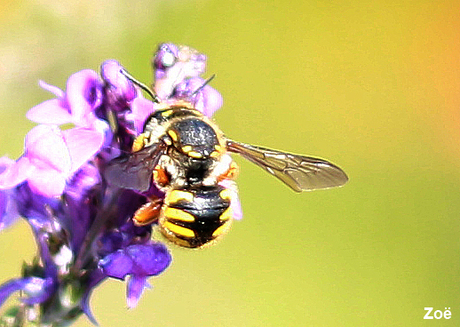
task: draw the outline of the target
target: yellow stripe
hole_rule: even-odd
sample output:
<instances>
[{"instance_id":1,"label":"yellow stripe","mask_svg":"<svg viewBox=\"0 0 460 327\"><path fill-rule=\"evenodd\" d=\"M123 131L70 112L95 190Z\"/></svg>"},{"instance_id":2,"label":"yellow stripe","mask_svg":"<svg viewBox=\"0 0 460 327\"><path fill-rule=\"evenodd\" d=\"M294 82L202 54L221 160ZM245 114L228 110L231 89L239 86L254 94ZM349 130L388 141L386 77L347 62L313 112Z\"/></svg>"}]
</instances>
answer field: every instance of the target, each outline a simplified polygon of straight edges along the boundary
<instances>
[{"instance_id":1,"label":"yellow stripe","mask_svg":"<svg viewBox=\"0 0 460 327\"><path fill-rule=\"evenodd\" d=\"M140 134L134 141L132 147L132 151L135 152L139 151L144 148L144 141L146 137L145 134Z\"/></svg>"},{"instance_id":2,"label":"yellow stripe","mask_svg":"<svg viewBox=\"0 0 460 327\"><path fill-rule=\"evenodd\" d=\"M186 145L182 147L182 151L185 153L187 153L192 150L192 146L190 145Z\"/></svg>"},{"instance_id":3,"label":"yellow stripe","mask_svg":"<svg viewBox=\"0 0 460 327\"><path fill-rule=\"evenodd\" d=\"M210 156L211 158L215 158L219 157L220 153L221 152L216 151L212 151L214 152L211 152Z\"/></svg>"},{"instance_id":4,"label":"yellow stripe","mask_svg":"<svg viewBox=\"0 0 460 327\"><path fill-rule=\"evenodd\" d=\"M227 222L225 223L219 227L213 232L212 237L217 237L225 232L226 232L230 225L230 224L231 223Z\"/></svg>"},{"instance_id":5,"label":"yellow stripe","mask_svg":"<svg viewBox=\"0 0 460 327\"><path fill-rule=\"evenodd\" d=\"M168 130L168 131L169 136L174 140L172 141L177 142L178 138L178 137L177 133L173 130Z\"/></svg>"},{"instance_id":6,"label":"yellow stripe","mask_svg":"<svg viewBox=\"0 0 460 327\"><path fill-rule=\"evenodd\" d=\"M164 213L165 217L169 219L173 219L186 222L193 222L195 221L195 217L189 213L179 209L167 207Z\"/></svg>"},{"instance_id":7,"label":"yellow stripe","mask_svg":"<svg viewBox=\"0 0 460 327\"><path fill-rule=\"evenodd\" d=\"M168 222L164 222L163 224L163 228L167 229L176 235L185 236L185 237L194 238L195 236L195 232L190 229L184 227L178 226L172 223Z\"/></svg>"},{"instance_id":8,"label":"yellow stripe","mask_svg":"<svg viewBox=\"0 0 460 327\"><path fill-rule=\"evenodd\" d=\"M167 196L165 200L166 204L172 204L176 203L181 200L184 200L188 202L193 202L194 197L193 193L186 191L176 190L172 190Z\"/></svg>"},{"instance_id":9,"label":"yellow stripe","mask_svg":"<svg viewBox=\"0 0 460 327\"><path fill-rule=\"evenodd\" d=\"M229 189L225 189L220 192L220 197L225 200L231 200L232 196L231 195L231 191Z\"/></svg>"},{"instance_id":10,"label":"yellow stripe","mask_svg":"<svg viewBox=\"0 0 460 327\"><path fill-rule=\"evenodd\" d=\"M232 211L231 207L227 208L220 216L221 217L219 217L221 221L225 221L231 219L233 215L233 211Z\"/></svg>"},{"instance_id":11,"label":"yellow stripe","mask_svg":"<svg viewBox=\"0 0 460 327\"><path fill-rule=\"evenodd\" d=\"M163 117L167 117L171 115L173 112L173 110L167 110L165 111L161 114Z\"/></svg>"},{"instance_id":12,"label":"yellow stripe","mask_svg":"<svg viewBox=\"0 0 460 327\"><path fill-rule=\"evenodd\" d=\"M202 156L199 152L195 151L191 151L187 152L188 156L190 156L190 157L199 159L203 157Z\"/></svg>"}]
</instances>

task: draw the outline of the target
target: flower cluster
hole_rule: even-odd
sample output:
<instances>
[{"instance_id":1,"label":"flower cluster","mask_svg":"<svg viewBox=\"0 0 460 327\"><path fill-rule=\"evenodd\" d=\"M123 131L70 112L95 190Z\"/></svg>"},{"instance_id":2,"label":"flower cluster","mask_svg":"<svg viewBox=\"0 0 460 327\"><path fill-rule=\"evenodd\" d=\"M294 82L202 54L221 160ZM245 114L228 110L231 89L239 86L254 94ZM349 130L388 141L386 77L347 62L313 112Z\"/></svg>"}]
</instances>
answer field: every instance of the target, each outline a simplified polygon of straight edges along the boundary
<instances>
[{"instance_id":1,"label":"flower cluster","mask_svg":"<svg viewBox=\"0 0 460 327\"><path fill-rule=\"evenodd\" d=\"M162 103L155 103L143 97L140 90L124 72L123 67L115 60L105 61L101 66L101 75L89 69L77 72L68 79L65 91L40 81L41 87L54 94L55 98L41 103L28 111L27 118L39 124L26 135L24 154L15 161L4 157L0 159L0 229L9 226L19 217L25 218L31 227L38 245L38 253L32 263L24 265L21 277L6 282L0 289L0 306L13 292L22 291L21 303L6 312L0 322L7 326L18 326L26 323L68 325L83 312L95 323L89 307L89 299L93 288L107 278L127 279L127 301L129 308L136 305L144 289L149 286L146 278L162 273L171 263L170 253L164 245L151 239L152 226L135 226L131 218L136 210L148 201L145 194L112 186L105 180L103 172L109 161L123 153L130 151L134 138L141 132L146 118L162 105L181 100L188 101L209 117L222 105L222 96L201 77L205 70L206 56L188 47L171 44L161 44L152 62L155 75L154 89ZM74 128L60 129L62 124L72 124Z\"/></svg>"}]
</instances>

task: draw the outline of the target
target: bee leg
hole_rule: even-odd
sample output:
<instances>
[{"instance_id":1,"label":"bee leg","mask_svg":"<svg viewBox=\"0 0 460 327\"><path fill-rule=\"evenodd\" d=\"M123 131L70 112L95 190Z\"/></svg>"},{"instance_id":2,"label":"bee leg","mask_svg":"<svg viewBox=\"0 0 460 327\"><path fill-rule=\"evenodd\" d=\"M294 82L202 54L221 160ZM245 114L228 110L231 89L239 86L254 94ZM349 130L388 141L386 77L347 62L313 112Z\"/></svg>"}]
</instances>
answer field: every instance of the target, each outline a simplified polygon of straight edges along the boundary
<instances>
[{"instance_id":1,"label":"bee leg","mask_svg":"<svg viewBox=\"0 0 460 327\"><path fill-rule=\"evenodd\" d=\"M141 150L145 147L145 144L148 139L146 133L142 133L135 139L132 146L132 150L133 152L137 152Z\"/></svg>"},{"instance_id":2,"label":"bee leg","mask_svg":"<svg viewBox=\"0 0 460 327\"><path fill-rule=\"evenodd\" d=\"M206 178L204 178L202 184L206 186L211 186L217 183L227 179L234 180L238 175L239 168L237 164L233 160L230 155L224 154L221 159L212 170Z\"/></svg>"},{"instance_id":3,"label":"bee leg","mask_svg":"<svg viewBox=\"0 0 460 327\"><path fill-rule=\"evenodd\" d=\"M138 226L148 225L156 221L159 217L163 203L163 199L155 198L145 204L136 211L133 217L134 224Z\"/></svg>"},{"instance_id":4,"label":"bee leg","mask_svg":"<svg viewBox=\"0 0 460 327\"><path fill-rule=\"evenodd\" d=\"M223 180L228 180L226 179L234 180L237 178L239 171L239 167L236 162L232 161L230 165L228 170L224 173L218 176L218 178L217 178L219 182Z\"/></svg>"},{"instance_id":5,"label":"bee leg","mask_svg":"<svg viewBox=\"0 0 460 327\"><path fill-rule=\"evenodd\" d=\"M169 184L170 182L170 180L167 172L164 168L159 165L158 165L154 168L153 173L153 178L155 182L155 183L161 187L163 187Z\"/></svg>"}]
</instances>

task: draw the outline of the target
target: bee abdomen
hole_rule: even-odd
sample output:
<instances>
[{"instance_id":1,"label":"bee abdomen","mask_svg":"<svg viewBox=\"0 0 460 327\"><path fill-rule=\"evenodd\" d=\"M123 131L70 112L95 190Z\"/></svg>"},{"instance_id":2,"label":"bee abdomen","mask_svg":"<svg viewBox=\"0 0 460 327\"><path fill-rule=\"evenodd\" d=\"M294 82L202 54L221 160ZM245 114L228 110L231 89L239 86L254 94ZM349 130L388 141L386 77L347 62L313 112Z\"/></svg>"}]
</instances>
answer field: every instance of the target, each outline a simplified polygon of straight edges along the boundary
<instances>
[{"instance_id":1,"label":"bee abdomen","mask_svg":"<svg viewBox=\"0 0 460 327\"><path fill-rule=\"evenodd\" d=\"M231 199L228 195L228 191L222 186L217 185L210 187L199 187L187 189L173 189L166 194L164 209L159 221L160 229L165 236L172 241L180 245L194 248L204 246L227 232L231 225L232 219L232 215L230 205Z\"/></svg>"}]
</instances>

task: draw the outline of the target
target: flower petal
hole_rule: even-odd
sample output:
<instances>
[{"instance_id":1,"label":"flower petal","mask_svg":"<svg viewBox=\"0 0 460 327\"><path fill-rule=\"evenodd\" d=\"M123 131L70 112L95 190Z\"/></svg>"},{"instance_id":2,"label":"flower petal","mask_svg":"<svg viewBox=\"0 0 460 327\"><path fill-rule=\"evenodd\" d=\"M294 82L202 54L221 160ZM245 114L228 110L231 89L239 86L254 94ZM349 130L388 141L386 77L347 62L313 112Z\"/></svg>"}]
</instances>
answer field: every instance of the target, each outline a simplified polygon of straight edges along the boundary
<instances>
[{"instance_id":1,"label":"flower petal","mask_svg":"<svg viewBox=\"0 0 460 327\"><path fill-rule=\"evenodd\" d=\"M163 43L165 44L160 44L154 58L153 63L155 69L157 74L160 74L160 76L155 76L158 78L162 78L161 73L168 68L172 67L176 63L178 59L178 54L179 50L176 45L169 43L171 44Z\"/></svg>"},{"instance_id":2,"label":"flower petal","mask_svg":"<svg viewBox=\"0 0 460 327\"><path fill-rule=\"evenodd\" d=\"M148 278L145 276L138 276L134 275L132 276L131 276L128 282L127 289L127 304L129 309L136 307L145 287L150 288L150 286L146 280Z\"/></svg>"},{"instance_id":3,"label":"flower petal","mask_svg":"<svg viewBox=\"0 0 460 327\"><path fill-rule=\"evenodd\" d=\"M111 109L116 111L126 109L128 108L128 103L134 99L137 95L137 91L133 83L120 72L124 68L115 60L106 60L101 66L101 76L106 83L105 87L106 99Z\"/></svg>"},{"instance_id":4,"label":"flower petal","mask_svg":"<svg viewBox=\"0 0 460 327\"><path fill-rule=\"evenodd\" d=\"M243 218L243 214L240 200L238 195L236 195L232 200L231 204L231 208L233 213L233 218L237 220L241 220Z\"/></svg>"},{"instance_id":5,"label":"flower petal","mask_svg":"<svg viewBox=\"0 0 460 327\"><path fill-rule=\"evenodd\" d=\"M148 276L157 275L166 269L169 265L171 261L171 257L167 249L163 244L157 243L149 243L147 244L137 244L131 245L124 249L120 249L108 255L99 261L99 266L107 276L119 279L124 279L127 275Z\"/></svg>"},{"instance_id":6,"label":"flower petal","mask_svg":"<svg viewBox=\"0 0 460 327\"><path fill-rule=\"evenodd\" d=\"M23 278L13 279L7 282L0 287L0 306L6 301L8 297L12 295L15 292L20 291L24 291L29 295L33 297L40 296L45 290L45 279L40 278L36 277L29 277ZM49 294L46 298L50 295Z\"/></svg>"},{"instance_id":7,"label":"flower petal","mask_svg":"<svg viewBox=\"0 0 460 327\"><path fill-rule=\"evenodd\" d=\"M63 99L65 94L64 93L61 89L55 86L49 84L41 80L39 80L39 86L53 94L58 98Z\"/></svg>"},{"instance_id":8,"label":"flower petal","mask_svg":"<svg viewBox=\"0 0 460 327\"><path fill-rule=\"evenodd\" d=\"M20 216L15 199L13 197L14 189L10 189L21 183L27 178L27 174L24 170L28 168L22 169L19 167L22 165L6 157L1 157L0 160L0 230L1 230L9 226ZM1 190L2 186L6 186L6 190ZM22 175L19 175L21 171Z\"/></svg>"},{"instance_id":9,"label":"flower petal","mask_svg":"<svg viewBox=\"0 0 460 327\"><path fill-rule=\"evenodd\" d=\"M87 196L89 191L97 185L101 183L101 178L100 173L98 169L95 165L91 163L83 164L78 171L67 184L66 189L66 195L71 198L78 202L83 198ZM73 150L71 154L72 157Z\"/></svg>"},{"instance_id":10,"label":"flower petal","mask_svg":"<svg viewBox=\"0 0 460 327\"><path fill-rule=\"evenodd\" d=\"M14 223L20 216L18 210L16 202L12 196L12 190L0 190L0 230L4 229L8 227Z\"/></svg>"},{"instance_id":11,"label":"flower petal","mask_svg":"<svg viewBox=\"0 0 460 327\"><path fill-rule=\"evenodd\" d=\"M119 279L124 279L126 275L130 274L133 269L133 261L131 257L122 249L121 249L108 255L99 261L99 266L102 270L107 276Z\"/></svg>"},{"instance_id":12,"label":"flower petal","mask_svg":"<svg viewBox=\"0 0 460 327\"><path fill-rule=\"evenodd\" d=\"M100 149L104 141L104 135L97 131L85 128L78 127L72 129L66 130L62 132L70 157L71 163L72 163L70 171L73 172L77 171L80 167L97 153Z\"/></svg>"},{"instance_id":13,"label":"flower petal","mask_svg":"<svg viewBox=\"0 0 460 327\"><path fill-rule=\"evenodd\" d=\"M2 169L3 170L0 174L0 189L9 189L14 187L20 184L25 181L28 177L36 169L30 162L28 158L23 156L16 162L13 161L13 164L7 167L3 166Z\"/></svg>"},{"instance_id":14,"label":"flower petal","mask_svg":"<svg viewBox=\"0 0 460 327\"><path fill-rule=\"evenodd\" d=\"M44 124L54 124L59 125L73 122L72 121L72 117L64 101L60 99L52 99L43 102L35 106L28 111L26 115L28 119L37 123Z\"/></svg>"},{"instance_id":15,"label":"flower petal","mask_svg":"<svg viewBox=\"0 0 460 327\"><path fill-rule=\"evenodd\" d=\"M223 99L221 94L216 90L207 84L197 95L197 99L196 109L200 111L208 117L212 117L216 111L222 107L223 103Z\"/></svg>"},{"instance_id":16,"label":"flower petal","mask_svg":"<svg viewBox=\"0 0 460 327\"><path fill-rule=\"evenodd\" d=\"M194 49L186 46L177 46L173 44L161 44L155 56L153 61L155 72L155 90L159 97L165 100L169 98L177 85L185 80L185 79L199 76L205 72L206 64L206 56L200 53Z\"/></svg>"},{"instance_id":17,"label":"flower petal","mask_svg":"<svg viewBox=\"0 0 460 327\"><path fill-rule=\"evenodd\" d=\"M66 98L69 105L74 122L78 126L90 126L95 118L94 113L95 109L102 103L102 85L98 78L98 76L96 72L92 70L86 69L71 75L67 82L66 93Z\"/></svg>"},{"instance_id":18,"label":"flower petal","mask_svg":"<svg viewBox=\"0 0 460 327\"><path fill-rule=\"evenodd\" d=\"M0 174L1 174L10 167L15 164L15 161L5 156L1 157L0 158Z\"/></svg>"},{"instance_id":19,"label":"flower petal","mask_svg":"<svg viewBox=\"0 0 460 327\"><path fill-rule=\"evenodd\" d=\"M5 215L8 200L6 192L2 190L0 190L0 228L3 228L3 218Z\"/></svg>"},{"instance_id":20,"label":"flower petal","mask_svg":"<svg viewBox=\"0 0 460 327\"><path fill-rule=\"evenodd\" d=\"M171 256L168 250L163 244L159 243L151 243L147 244L137 244L128 246L126 250L129 256L132 258L134 265L133 269L131 273L134 275L149 275L147 276L157 275L166 269L169 265L171 261Z\"/></svg>"},{"instance_id":21,"label":"flower petal","mask_svg":"<svg viewBox=\"0 0 460 327\"><path fill-rule=\"evenodd\" d=\"M135 129L138 134L142 133L145 121L155 110L153 102L150 101L141 96L139 96L133 100L131 107L132 113L132 120L134 121L134 125Z\"/></svg>"},{"instance_id":22,"label":"flower petal","mask_svg":"<svg viewBox=\"0 0 460 327\"><path fill-rule=\"evenodd\" d=\"M28 283L25 290L29 294L29 298L23 298L21 301L29 305L38 304L36 303L41 303L47 300L53 293L55 285L53 278L48 278L44 279L35 277L31 277L35 281Z\"/></svg>"},{"instance_id":23,"label":"flower petal","mask_svg":"<svg viewBox=\"0 0 460 327\"><path fill-rule=\"evenodd\" d=\"M90 321L92 323L96 326L100 326L99 325L91 310L90 304L89 301L91 293L92 290L86 294L89 294L85 296L82 299L81 304L81 308L83 312L87 317Z\"/></svg>"},{"instance_id":24,"label":"flower petal","mask_svg":"<svg viewBox=\"0 0 460 327\"><path fill-rule=\"evenodd\" d=\"M194 107L205 115L210 117L222 106L223 102L221 94L216 90L209 85L205 85L207 81L198 77L186 79L182 82L178 84L174 90L173 97L179 99L187 101L194 104Z\"/></svg>"},{"instance_id":25,"label":"flower petal","mask_svg":"<svg viewBox=\"0 0 460 327\"><path fill-rule=\"evenodd\" d=\"M48 167L36 167L33 174L28 177L28 183L32 191L38 194L49 197L58 196L62 194L64 190L66 182L67 175L58 170Z\"/></svg>"},{"instance_id":26,"label":"flower petal","mask_svg":"<svg viewBox=\"0 0 460 327\"><path fill-rule=\"evenodd\" d=\"M90 275L89 280L86 286L86 291L83 296L81 302L81 308L88 318L94 325L98 326L98 324L94 316L91 311L89 300L93 290L99 283L103 281L106 277L100 269L94 269Z\"/></svg>"},{"instance_id":27,"label":"flower petal","mask_svg":"<svg viewBox=\"0 0 460 327\"><path fill-rule=\"evenodd\" d=\"M27 134L25 144L25 155L30 161L32 165L43 169L50 168L65 173L69 172L71 167L71 159L61 131L57 126L51 125L39 125L35 127Z\"/></svg>"},{"instance_id":28,"label":"flower petal","mask_svg":"<svg viewBox=\"0 0 460 327\"><path fill-rule=\"evenodd\" d=\"M18 186L14 189L14 199L17 204L17 208L20 215L27 218L30 225L39 229L46 223L50 222L50 209L55 212L62 211L62 202L58 198L45 196L36 193L32 191L28 183L25 183Z\"/></svg>"}]
</instances>

